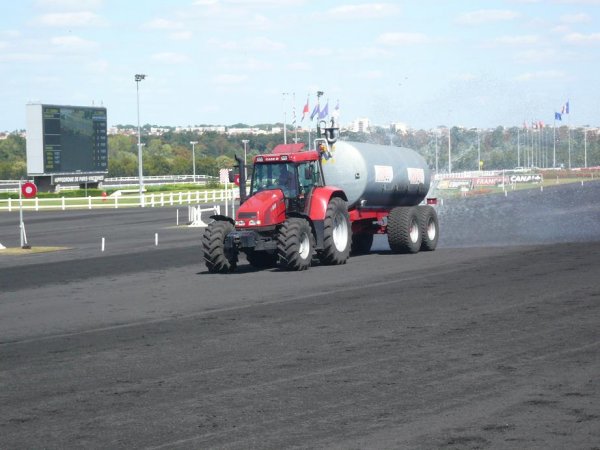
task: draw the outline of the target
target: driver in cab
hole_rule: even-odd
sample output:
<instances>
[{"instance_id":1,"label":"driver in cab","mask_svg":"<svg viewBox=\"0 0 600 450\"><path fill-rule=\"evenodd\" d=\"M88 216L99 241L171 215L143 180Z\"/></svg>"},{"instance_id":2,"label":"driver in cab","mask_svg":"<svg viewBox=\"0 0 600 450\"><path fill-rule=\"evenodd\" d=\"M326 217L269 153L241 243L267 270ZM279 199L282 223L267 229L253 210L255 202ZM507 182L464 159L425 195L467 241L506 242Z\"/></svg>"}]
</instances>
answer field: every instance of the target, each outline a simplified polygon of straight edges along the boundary
<instances>
[{"instance_id":1,"label":"driver in cab","mask_svg":"<svg viewBox=\"0 0 600 450\"><path fill-rule=\"evenodd\" d=\"M283 190L285 197L296 197L296 184L294 179L294 175L292 171L289 171L285 164L281 169L279 176L278 183L279 187Z\"/></svg>"}]
</instances>

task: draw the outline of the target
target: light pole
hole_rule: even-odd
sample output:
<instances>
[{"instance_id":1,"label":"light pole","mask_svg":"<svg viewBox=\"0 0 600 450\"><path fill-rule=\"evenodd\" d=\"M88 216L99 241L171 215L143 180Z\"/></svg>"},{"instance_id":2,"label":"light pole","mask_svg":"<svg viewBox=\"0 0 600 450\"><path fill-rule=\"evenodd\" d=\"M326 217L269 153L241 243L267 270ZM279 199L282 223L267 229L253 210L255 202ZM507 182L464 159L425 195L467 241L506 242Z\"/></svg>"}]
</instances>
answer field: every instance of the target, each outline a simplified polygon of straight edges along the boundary
<instances>
[{"instance_id":1,"label":"light pole","mask_svg":"<svg viewBox=\"0 0 600 450\"><path fill-rule=\"evenodd\" d=\"M244 166L246 165L247 145L249 142L249 140L245 139L243 139L242 142L244 146Z\"/></svg>"},{"instance_id":2,"label":"light pole","mask_svg":"<svg viewBox=\"0 0 600 450\"><path fill-rule=\"evenodd\" d=\"M143 183L143 163L142 152L141 135L140 120L139 97L139 82L145 79L146 75L142 74L136 74L135 77L136 86L137 102L137 110L138 132L138 164L139 186L140 206L144 208L144 204L143 191L144 190Z\"/></svg>"},{"instance_id":3,"label":"light pole","mask_svg":"<svg viewBox=\"0 0 600 450\"><path fill-rule=\"evenodd\" d=\"M192 153L193 173L193 181L195 184L196 180L196 170L195 151L195 145L198 144L198 141L190 141L190 143L192 146Z\"/></svg>"}]
</instances>

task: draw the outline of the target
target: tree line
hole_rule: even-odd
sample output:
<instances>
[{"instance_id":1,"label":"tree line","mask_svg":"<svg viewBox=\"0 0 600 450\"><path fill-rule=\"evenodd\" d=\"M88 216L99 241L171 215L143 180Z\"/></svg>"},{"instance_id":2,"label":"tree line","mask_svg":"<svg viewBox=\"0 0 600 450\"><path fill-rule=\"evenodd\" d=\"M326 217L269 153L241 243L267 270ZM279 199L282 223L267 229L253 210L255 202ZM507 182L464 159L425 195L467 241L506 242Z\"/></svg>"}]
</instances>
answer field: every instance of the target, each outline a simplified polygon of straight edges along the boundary
<instances>
[{"instance_id":1,"label":"tree line","mask_svg":"<svg viewBox=\"0 0 600 450\"><path fill-rule=\"evenodd\" d=\"M388 128L375 127L368 133L342 132L340 138L344 140L374 143L412 148L424 156L431 168L440 172L447 172L450 157L452 171L477 170L480 160L482 170L512 169L517 166L551 167L555 160L557 166L583 167L587 148L587 166L600 166L600 136L597 131L563 126L555 129L527 130L516 127L508 128L500 127L484 130L442 127L432 130L411 130L407 132L391 132ZM178 132L170 131L160 136L149 136L150 125L146 125L142 134L144 175L175 175L192 173L192 150L191 141L195 141L196 175L217 176L220 168L232 168L235 164L234 155L242 156L244 152L243 140L248 139L247 150L248 162L253 155L269 152L275 145L283 142L283 134L239 135L232 136L215 132ZM138 176L138 160L137 137L130 134L117 134L108 136L109 165L108 177ZM26 176L26 139L15 133L0 141L0 179L18 179ZM298 133L299 142L306 142L308 137L306 132ZM295 133L291 130L287 132L288 142L292 142Z\"/></svg>"}]
</instances>

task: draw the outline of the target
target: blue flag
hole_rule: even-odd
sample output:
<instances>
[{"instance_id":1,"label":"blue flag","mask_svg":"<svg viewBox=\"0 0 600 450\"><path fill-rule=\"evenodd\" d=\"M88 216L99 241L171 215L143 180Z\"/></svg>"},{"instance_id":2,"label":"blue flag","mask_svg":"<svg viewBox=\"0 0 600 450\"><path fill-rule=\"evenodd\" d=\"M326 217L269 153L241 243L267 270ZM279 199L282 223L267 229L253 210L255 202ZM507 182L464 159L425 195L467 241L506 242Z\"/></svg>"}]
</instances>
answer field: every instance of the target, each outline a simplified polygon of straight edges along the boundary
<instances>
[{"instance_id":1,"label":"blue flag","mask_svg":"<svg viewBox=\"0 0 600 450\"><path fill-rule=\"evenodd\" d=\"M555 112L555 120L563 121L562 120L562 114L557 112Z\"/></svg>"},{"instance_id":2,"label":"blue flag","mask_svg":"<svg viewBox=\"0 0 600 450\"><path fill-rule=\"evenodd\" d=\"M319 108L319 104L317 103L314 108L310 116L310 119L313 120L315 116L319 116L320 114Z\"/></svg>"},{"instance_id":3,"label":"blue flag","mask_svg":"<svg viewBox=\"0 0 600 450\"><path fill-rule=\"evenodd\" d=\"M319 114L319 119L323 119L327 117L329 113L328 112L328 101L325 106L321 112Z\"/></svg>"}]
</instances>

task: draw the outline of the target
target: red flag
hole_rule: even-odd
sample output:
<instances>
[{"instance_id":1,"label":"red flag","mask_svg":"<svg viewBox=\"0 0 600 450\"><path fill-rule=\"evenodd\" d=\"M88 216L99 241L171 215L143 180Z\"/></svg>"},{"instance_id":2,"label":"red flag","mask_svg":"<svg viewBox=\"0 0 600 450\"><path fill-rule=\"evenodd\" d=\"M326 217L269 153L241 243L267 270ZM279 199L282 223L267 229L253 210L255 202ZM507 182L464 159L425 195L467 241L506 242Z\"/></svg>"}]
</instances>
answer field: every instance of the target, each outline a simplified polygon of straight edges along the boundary
<instances>
[{"instance_id":1,"label":"red flag","mask_svg":"<svg viewBox=\"0 0 600 450\"><path fill-rule=\"evenodd\" d=\"M309 114L309 100L307 96L307 101L305 105L304 105L302 118L301 121L303 121L306 115Z\"/></svg>"}]
</instances>

